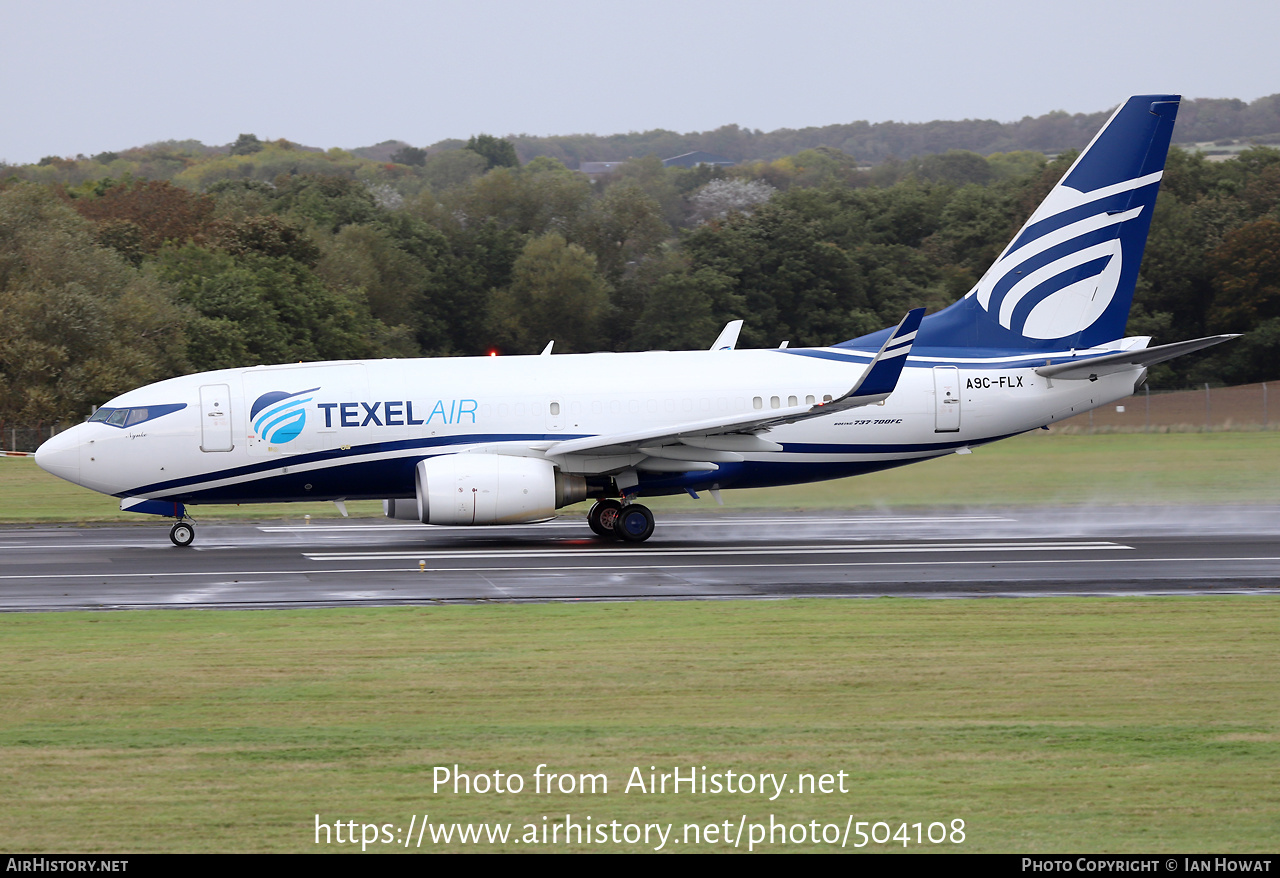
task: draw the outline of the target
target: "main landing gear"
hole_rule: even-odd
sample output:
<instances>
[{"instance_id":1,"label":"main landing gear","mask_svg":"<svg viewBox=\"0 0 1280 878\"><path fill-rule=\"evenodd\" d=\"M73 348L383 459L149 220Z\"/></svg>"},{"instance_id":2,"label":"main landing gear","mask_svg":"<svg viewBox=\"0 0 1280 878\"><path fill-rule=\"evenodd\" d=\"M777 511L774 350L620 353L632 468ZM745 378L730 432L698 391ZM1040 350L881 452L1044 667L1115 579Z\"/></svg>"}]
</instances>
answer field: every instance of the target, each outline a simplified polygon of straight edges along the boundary
<instances>
[{"instance_id":1,"label":"main landing gear","mask_svg":"<svg viewBox=\"0 0 1280 878\"><path fill-rule=\"evenodd\" d=\"M594 504L588 514L588 524L593 532L603 537L620 539L629 542L642 542L648 539L654 531L655 521L653 514L646 506L634 503L625 504L615 499L603 499Z\"/></svg>"},{"instance_id":2,"label":"main landing gear","mask_svg":"<svg viewBox=\"0 0 1280 878\"><path fill-rule=\"evenodd\" d=\"M195 537L195 532L193 524L184 520L179 520L170 530L169 537L175 546L182 547L187 547L191 545Z\"/></svg>"}]
</instances>

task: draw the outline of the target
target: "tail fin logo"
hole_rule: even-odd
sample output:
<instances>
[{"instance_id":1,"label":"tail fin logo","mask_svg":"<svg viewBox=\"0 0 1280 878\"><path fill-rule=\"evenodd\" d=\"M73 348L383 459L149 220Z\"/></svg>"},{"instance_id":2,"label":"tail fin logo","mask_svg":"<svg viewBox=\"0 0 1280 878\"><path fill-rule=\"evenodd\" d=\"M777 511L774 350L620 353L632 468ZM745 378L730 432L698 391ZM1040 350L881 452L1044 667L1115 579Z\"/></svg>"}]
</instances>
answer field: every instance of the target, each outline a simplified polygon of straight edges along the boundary
<instances>
[{"instance_id":1,"label":"tail fin logo","mask_svg":"<svg viewBox=\"0 0 1280 878\"><path fill-rule=\"evenodd\" d=\"M1135 190L1159 181L1162 171L1086 193L1059 185L969 295L974 296L983 309L995 316L1001 326L1028 338L1051 339L1070 337L1093 325L1104 314L1119 290L1124 260L1121 236L1123 224L1140 216L1146 208L1145 200L1132 198Z\"/></svg>"},{"instance_id":2,"label":"tail fin logo","mask_svg":"<svg viewBox=\"0 0 1280 878\"><path fill-rule=\"evenodd\" d=\"M313 397L300 398L319 389L318 387L290 394L283 391L273 391L262 395L253 403L250 413L254 431L267 443L275 445L285 444L297 438L305 427L306 419L306 405Z\"/></svg>"}]
</instances>

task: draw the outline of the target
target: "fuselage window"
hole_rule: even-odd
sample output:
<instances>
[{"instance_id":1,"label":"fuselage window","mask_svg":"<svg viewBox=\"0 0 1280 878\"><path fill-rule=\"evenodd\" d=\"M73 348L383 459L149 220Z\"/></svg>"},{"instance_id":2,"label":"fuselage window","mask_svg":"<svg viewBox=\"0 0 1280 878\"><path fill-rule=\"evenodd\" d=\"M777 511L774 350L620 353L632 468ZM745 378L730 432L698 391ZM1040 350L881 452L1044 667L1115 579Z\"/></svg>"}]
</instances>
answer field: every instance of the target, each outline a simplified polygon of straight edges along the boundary
<instances>
[{"instance_id":1,"label":"fuselage window","mask_svg":"<svg viewBox=\"0 0 1280 878\"><path fill-rule=\"evenodd\" d=\"M828 403L832 401L833 397L829 394L823 396L823 401L824 403Z\"/></svg>"},{"instance_id":2,"label":"fuselage window","mask_svg":"<svg viewBox=\"0 0 1280 878\"><path fill-rule=\"evenodd\" d=\"M806 395L805 400L806 404L811 405L815 404L816 401L814 395L810 394L811 395Z\"/></svg>"},{"instance_id":3,"label":"fuselage window","mask_svg":"<svg viewBox=\"0 0 1280 878\"><path fill-rule=\"evenodd\" d=\"M559 402L554 402L554 401L550 403L550 414L554 416L560 415L561 411L561 407Z\"/></svg>"},{"instance_id":4,"label":"fuselage window","mask_svg":"<svg viewBox=\"0 0 1280 878\"><path fill-rule=\"evenodd\" d=\"M753 408L756 410L761 410L763 407L763 401L761 397L757 396L753 398Z\"/></svg>"},{"instance_id":5,"label":"fuselage window","mask_svg":"<svg viewBox=\"0 0 1280 878\"><path fill-rule=\"evenodd\" d=\"M611 414L621 414L621 402L618 400L612 400L610 403L610 408Z\"/></svg>"},{"instance_id":6,"label":"fuselage window","mask_svg":"<svg viewBox=\"0 0 1280 878\"><path fill-rule=\"evenodd\" d=\"M777 409L781 407L780 397L776 396L771 396L770 401L770 407L773 409Z\"/></svg>"},{"instance_id":7,"label":"fuselage window","mask_svg":"<svg viewBox=\"0 0 1280 878\"><path fill-rule=\"evenodd\" d=\"M793 407L798 405L798 398L794 395L788 396L788 406Z\"/></svg>"},{"instance_id":8,"label":"fuselage window","mask_svg":"<svg viewBox=\"0 0 1280 878\"><path fill-rule=\"evenodd\" d=\"M497 408L499 418L507 418L509 415L509 408L507 404L499 404Z\"/></svg>"}]
</instances>

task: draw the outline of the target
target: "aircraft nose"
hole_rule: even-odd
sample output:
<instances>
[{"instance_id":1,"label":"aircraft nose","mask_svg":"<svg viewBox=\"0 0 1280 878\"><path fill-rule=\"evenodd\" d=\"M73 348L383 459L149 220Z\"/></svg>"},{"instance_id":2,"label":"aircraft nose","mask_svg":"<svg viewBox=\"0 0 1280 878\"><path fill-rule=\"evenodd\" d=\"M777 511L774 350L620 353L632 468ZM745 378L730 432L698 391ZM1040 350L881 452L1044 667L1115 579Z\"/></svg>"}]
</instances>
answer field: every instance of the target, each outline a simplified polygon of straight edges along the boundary
<instances>
[{"instance_id":1,"label":"aircraft nose","mask_svg":"<svg viewBox=\"0 0 1280 878\"><path fill-rule=\"evenodd\" d=\"M78 435L78 428L74 427L49 439L38 448L35 454L35 462L43 470L73 483L79 483L80 475L80 443Z\"/></svg>"}]
</instances>

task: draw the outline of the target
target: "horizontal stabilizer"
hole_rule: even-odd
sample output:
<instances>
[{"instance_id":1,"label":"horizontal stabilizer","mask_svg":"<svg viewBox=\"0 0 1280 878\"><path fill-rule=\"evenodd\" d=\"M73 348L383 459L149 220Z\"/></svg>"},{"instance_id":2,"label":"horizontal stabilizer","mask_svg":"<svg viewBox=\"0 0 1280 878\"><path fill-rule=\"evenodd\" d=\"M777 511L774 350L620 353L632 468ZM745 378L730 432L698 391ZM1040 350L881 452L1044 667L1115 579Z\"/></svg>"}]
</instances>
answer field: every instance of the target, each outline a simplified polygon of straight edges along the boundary
<instances>
[{"instance_id":1,"label":"horizontal stabilizer","mask_svg":"<svg viewBox=\"0 0 1280 878\"><path fill-rule=\"evenodd\" d=\"M1062 363L1049 363L1035 369L1036 373L1046 378L1071 380L1076 379L1090 379L1139 367L1147 367L1239 337L1239 334L1225 334L1154 347L1067 361Z\"/></svg>"}]
</instances>

